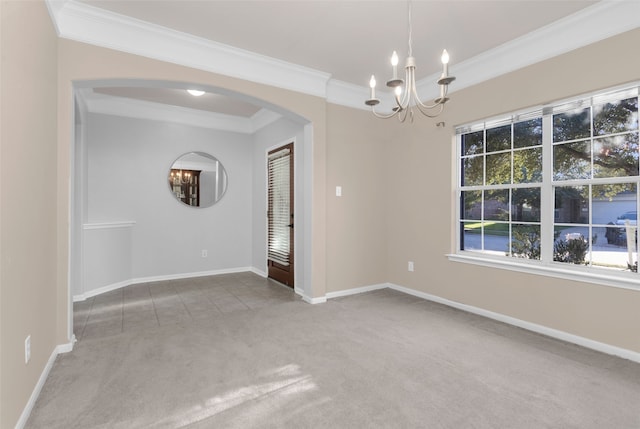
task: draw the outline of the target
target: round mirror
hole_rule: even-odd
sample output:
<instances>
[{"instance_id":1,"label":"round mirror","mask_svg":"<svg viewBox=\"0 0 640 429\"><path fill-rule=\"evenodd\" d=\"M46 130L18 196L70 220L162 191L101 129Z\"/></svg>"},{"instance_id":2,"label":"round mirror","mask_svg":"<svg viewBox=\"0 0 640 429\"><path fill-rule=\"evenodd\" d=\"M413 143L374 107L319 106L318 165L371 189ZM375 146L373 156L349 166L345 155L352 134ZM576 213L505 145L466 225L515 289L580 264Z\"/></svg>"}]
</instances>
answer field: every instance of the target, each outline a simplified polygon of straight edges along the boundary
<instances>
[{"instance_id":1,"label":"round mirror","mask_svg":"<svg viewBox=\"0 0 640 429\"><path fill-rule=\"evenodd\" d=\"M189 152L179 157L172 165L168 176L169 188L176 199L186 205L194 207L208 207L219 201L223 196L227 188L227 174L223 166L214 156L201 152Z\"/></svg>"}]
</instances>

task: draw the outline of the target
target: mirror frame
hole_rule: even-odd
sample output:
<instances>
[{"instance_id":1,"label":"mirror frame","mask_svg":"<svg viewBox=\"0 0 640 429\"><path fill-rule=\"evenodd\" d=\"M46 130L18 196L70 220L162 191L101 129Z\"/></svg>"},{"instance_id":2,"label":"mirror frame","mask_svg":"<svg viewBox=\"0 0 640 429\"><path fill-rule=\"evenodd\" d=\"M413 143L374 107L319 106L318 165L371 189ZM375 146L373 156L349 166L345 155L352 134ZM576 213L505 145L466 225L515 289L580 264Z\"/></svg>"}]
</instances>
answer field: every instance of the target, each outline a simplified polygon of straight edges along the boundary
<instances>
[{"instance_id":1,"label":"mirror frame","mask_svg":"<svg viewBox=\"0 0 640 429\"><path fill-rule=\"evenodd\" d=\"M218 203L224 196L228 188L228 174L224 166L219 159L205 152L197 151L191 151L182 154L171 163L167 177L170 192L174 199L186 206L201 209L208 208ZM206 158L206 162L211 162L215 163L215 168L208 170L204 168L199 169L198 161L186 159L195 156ZM212 181L206 188L203 184L202 172L214 171L215 173ZM214 188L209 191L210 198L205 199L207 205L201 205L203 192L201 186L206 190L208 186Z\"/></svg>"}]
</instances>

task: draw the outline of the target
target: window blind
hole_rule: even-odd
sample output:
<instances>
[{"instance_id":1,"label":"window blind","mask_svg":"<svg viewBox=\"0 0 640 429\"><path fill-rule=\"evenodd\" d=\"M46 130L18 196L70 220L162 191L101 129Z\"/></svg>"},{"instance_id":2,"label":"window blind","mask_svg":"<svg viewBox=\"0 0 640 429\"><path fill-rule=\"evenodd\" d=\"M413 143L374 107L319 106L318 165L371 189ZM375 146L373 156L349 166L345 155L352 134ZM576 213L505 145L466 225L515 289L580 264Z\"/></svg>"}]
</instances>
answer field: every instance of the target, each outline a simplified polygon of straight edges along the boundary
<instances>
[{"instance_id":1,"label":"window blind","mask_svg":"<svg viewBox=\"0 0 640 429\"><path fill-rule=\"evenodd\" d=\"M268 196L269 202L268 225L268 259L284 266L288 266L290 262L290 239L292 219L291 220L290 192L291 152L287 147L270 155L268 159Z\"/></svg>"}]
</instances>

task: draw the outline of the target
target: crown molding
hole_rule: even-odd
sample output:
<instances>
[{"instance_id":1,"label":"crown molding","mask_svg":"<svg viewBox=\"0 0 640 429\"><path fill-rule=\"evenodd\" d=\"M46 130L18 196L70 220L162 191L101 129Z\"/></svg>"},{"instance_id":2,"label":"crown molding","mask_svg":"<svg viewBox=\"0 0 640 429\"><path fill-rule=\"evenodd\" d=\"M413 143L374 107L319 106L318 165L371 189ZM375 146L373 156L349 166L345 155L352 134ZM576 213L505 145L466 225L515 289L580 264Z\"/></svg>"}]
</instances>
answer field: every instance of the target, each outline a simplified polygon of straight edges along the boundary
<instances>
[{"instance_id":1,"label":"crown molding","mask_svg":"<svg viewBox=\"0 0 640 429\"><path fill-rule=\"evenodd\" d=\"M364 103L369 88L333 79L330 74L236 48L107 11L71 0L45 0L60 37L195 68L324 98L331 103L359 109L368 110ZM457 78L450 88L451 93L610 37L640 27L640 1L602 0L592 6L460 63L450 64L450 70ZM417 82L417 88L423 100L438 97L438 86L434 83L440 77L438 72ZM391 93L380 91L378 93L384 104L393 98Z\"/></svg>"},{"instance_id":2,"label":"crown molding","mask_svg":"<svg viewBox=\"0 0 640 429\"><path fill-rule=\"evenodd\" d=\"M330 74L208 40L129 17L70 0L63 1L47 0L50 4L49 11L53 18L60 37L194 68L325 98L326 87Z\"/></svg>"},{"instance_id":3,"label":"crown molding","mask_svg":"<svg viewBox=\"0 0 640 429\"><path fill-rule=\"evenodd\" d=\"M327 89L327 102L357 109L370 111L371 107L365 105L365 101L369 95L369 88L334 79L332 79L328 82ZM376 89L376 96L382 101L376 111L383 113L389 113L395 104L393 92ZM387 105L388 109L384 110Z\"/></svg>"},{"instance_id":4,"label":"crown molding","mask_svg":"<svg viewBox=\"0 0 640 429\"><path fill-rule=\"evenodd\" d=\"M456 76L456 80L449 88L449 93L466 88L588 45L640 27L640 1L618 0L604 0L580 11L460 63L450 65L451 74ZM338 81L330 80L327 92L327 101L355 108L370 110L364 103L369 88ZM436 82L440 77L439 71L416 82L417 91L423 100L433 100L439 96L439 88ZM377 90L376 94L381 100L381 106L386 106L393 102L393 93Z\"/></svg>"},{"instance_id":5,"label":"crown molding","mask_svg":"<svg viewBox=\"0 0 640 429\"><path fill-rule=\"evenodd\" d=\"M252 134L281 118L281 115L263 108L250 118L221 114L140 100L117 97L94 93L91 88L76 89L80 106L85 107L87 112L140 119L168 122L211 129L247 134Z\"/></svg>"},{"instance_id":6,"label":"crown molding","mask_svg":"<svg viewBox=\"0 0 640 429\"><path fill-rule=\"evenodd\" d=\"M451 74L458 77L450 87L450 92L466 88L488 80L614 36L640 27L640 1L618 0L603 0L576 13L559 20L460 63L450 65ZM434 98L438 96L438 89L435 83L441 75L437 73L420 80L417 84L418 90L427 97Z\"/></svg>"},{"instance_id":7,"label":"crown molding","mask_svg":"<svg viewBox=\"0 0 640 429\"><path fill-rule=\"evenodd\" d=\"M367 89L362 86L334 79L331 79L327 85L326 98L328 102L354 108L363 108L367 93Z\"/></svg>"}]
</instances>

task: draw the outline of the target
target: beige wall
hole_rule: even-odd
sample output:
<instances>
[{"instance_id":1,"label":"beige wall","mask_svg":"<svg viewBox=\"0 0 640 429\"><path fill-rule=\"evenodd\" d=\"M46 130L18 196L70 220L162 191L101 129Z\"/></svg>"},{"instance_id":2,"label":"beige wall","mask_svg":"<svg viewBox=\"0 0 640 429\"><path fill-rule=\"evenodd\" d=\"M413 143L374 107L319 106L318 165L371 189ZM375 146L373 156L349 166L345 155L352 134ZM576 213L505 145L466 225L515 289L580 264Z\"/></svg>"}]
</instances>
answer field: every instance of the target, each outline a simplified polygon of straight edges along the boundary
<instances>
[{"instance_id":1,"label":"beige wall","mask_svg":"<svg viewBox=\"0 0 640 429\"><path fill-rule=\"evenodd\" d=\"M387 212L393 208L387 205L389 176L393 174L387 161L387 153L392 143L393 130L398 131L397 121L380 121L366 111L358 111L329 103L327 110L327 283L327 292L332 292L387 282L387 262L386 258L387 238L386 224ZM336 197L336 186L342 186L342 197Z\"/></svg>"},{"instance_id":2,"label":"beige wall","mask_svg":"<svg viewBox=\"0 0 640 429\"><path fill-rule=\"evenodd\" d=\"M72 140L72 81L129 78L193 82L229 89L260 98L303 116L313 122L313 296L368 285L390 282L639 352L640 292L523 274L450 262L443 256L453 249L452 129L454 125L637 79L640 58L625 55L624 67L604 62L611 52L635 52L640 32L632 32L455 93L444 119L448 127L435 128L435 121L418 118L413 125L373 119L368 113L329 104L322 99L67 40L56 40L45 6L39 2L2 2L2 118L0 210L0 321L1 427L13 427L55 345L68 343L68 234L70 155ZM28 163L33 166L23 189L12 186L11 179ZM33 360L26 366L23 360L23 340L30 333L33 340ZM416 272L406 272L407 260L415 260ZM343 198L334 196L337 185L343 187Z\"/></svg>"},{"instance_id":3,"label":"beige wall","mask_svg":"<svg viewBox=\"0 0 640 429\"><path fill-rule=\"evenodd\" d=\"M0 369L2 377L0 391L0 427L9 428L15 425L57 343L55 329L58 314L56 304L56 163L51 161L56 157L57 61L57 39L45 5L40 2L1 1L2 61L1 67L0 214L0 303ZM24 339L31 334L32 358L27 365L24 361Z\"/></svg>"},{"instance_id":4,"label":"beige wall","mask_svg":"<svg viewBox=\"0 0 640 429\"><path fill-rule=\"evenodd\" d=\"M70 143L72 139L72 103L73 82L92 80L106 80L119 78L187 82L223 88L258 98L295 113L311 121L313 125L313 207L322 209L313 210L312 229L313 248L312 253L312 273L313 297L324 296L326 288L325 272L326 256L325 212L326 156L326 104L323 99L189 68L76 42L60 39L59 44L59 116L58 189L59 217L68 214L69 200L68 182L69 178ZM58 309L65 315L68 308L68 299L66 294L67 276L61 272L58 282ZM67 266L68 243L63 240L59 240L59 268ZM58 341L66 339L66 320L59 316ZM58 222L59 237L68 237L67 223Z\"/></svg>"},{"instance_id":5,"label":"beige wall","mask_svg":"<svg viewBox=\"0 0 640 429\"><path fill-rule=\"evenodd\" d=\"M446 130L436 129L433 121L423 120L415 124L411 135L391 152L396 192L390 193L389 205L398 208L390 212L388 218L388 234L389 282L407 287L612 345L640 352L640 291L609 287L487 268L448 261L444 255L453 251L453 201L454 147L452 142L453 126L640 79L640 57L625 54L623 60L616 60L614 66L609 60L613 53L628 53L637 51L640 29L624 34L454 93L444 119L448 125ZM408 273L406 267L409 259L415 260L416 272Z\"/></svg>"}]
</instances>

